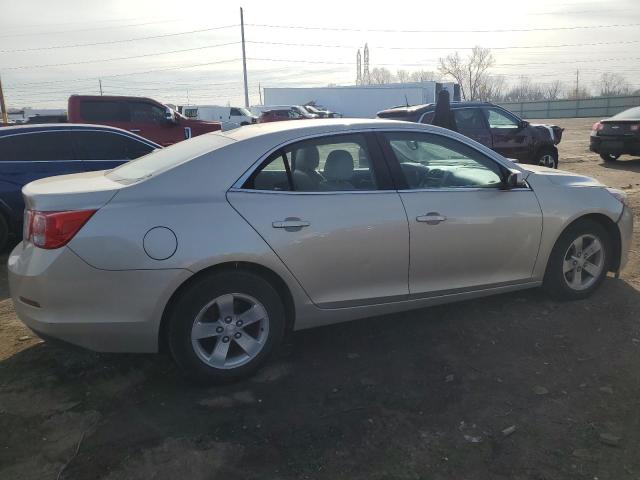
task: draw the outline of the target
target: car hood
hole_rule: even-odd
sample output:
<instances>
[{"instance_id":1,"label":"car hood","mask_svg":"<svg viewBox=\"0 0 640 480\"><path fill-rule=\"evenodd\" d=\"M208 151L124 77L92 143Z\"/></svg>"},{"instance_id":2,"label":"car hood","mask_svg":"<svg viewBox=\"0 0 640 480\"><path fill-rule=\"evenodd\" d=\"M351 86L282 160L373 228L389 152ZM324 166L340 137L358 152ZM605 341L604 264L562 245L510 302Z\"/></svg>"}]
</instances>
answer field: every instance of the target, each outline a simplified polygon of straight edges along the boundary
<instances>
[{"instance_id":1,"label":"car hood","mask_svg":"<svg viewBox=\"0 0 640 480\"><path fill-rule=\"evenodd\" d=\"M590 177L576 174L571 172L535 165L523 164L517 164L524 171L527 178L529 174L533 174L547 178L551 182L557 185L572 187L605 187L600 182Z\"/></svg>"}]
</instances>

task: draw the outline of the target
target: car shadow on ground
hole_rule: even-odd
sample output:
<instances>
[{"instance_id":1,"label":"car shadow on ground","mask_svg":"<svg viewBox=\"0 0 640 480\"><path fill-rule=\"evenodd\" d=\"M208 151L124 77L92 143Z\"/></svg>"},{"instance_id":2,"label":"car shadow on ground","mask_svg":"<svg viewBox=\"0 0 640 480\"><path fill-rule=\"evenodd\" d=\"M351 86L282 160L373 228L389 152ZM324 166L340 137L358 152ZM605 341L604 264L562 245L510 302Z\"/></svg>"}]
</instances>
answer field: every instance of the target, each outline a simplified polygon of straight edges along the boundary
<instances>
[{"instance_id":1,"label":"car shadow on ground","mask_svg":"<svg viewBox=\"0 0 640 480\"><path fill-rule=\"evenodd\" d=\"M614 169L619 170L624 170L636 172L640 172L640 158L632 158L624 157L626 158L621 158L614 162L602 162L602 166L606 168Z\"/></svg>"},{"instance_id":2,"label":"car shadow on ground","mask_svg":"<svg viewBox=\"0 0 640 480\"><path fill-rule=\"evenodd\" d=\"M6 433L0 443L0 478L30 478L23 472L57 472L72 458L62 478L212 478L213 473L231 478L455 478L542 478L572 475L625 478L640 471L637 397L640 393L638 374L640 292L621 280L609 278L591 300L557 303L537 289L363 320L294 333L292 347L253 377L231 385L205 388L192 385L181 376L166 355L105 355L41 343L0 362L0 430ZM598 436L607 433L617 446L604 445Z\"/></svg>"}]
</instances>

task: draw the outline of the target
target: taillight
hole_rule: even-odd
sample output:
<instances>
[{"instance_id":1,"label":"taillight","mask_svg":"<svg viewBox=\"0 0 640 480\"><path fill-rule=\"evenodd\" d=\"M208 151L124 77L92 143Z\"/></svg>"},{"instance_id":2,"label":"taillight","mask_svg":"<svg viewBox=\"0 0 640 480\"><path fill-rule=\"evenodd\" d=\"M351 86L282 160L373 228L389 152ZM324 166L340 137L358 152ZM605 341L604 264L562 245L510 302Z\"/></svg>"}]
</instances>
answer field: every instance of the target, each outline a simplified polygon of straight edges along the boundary
<instances>
[{"instance_id":1,"label":"taillight","mask_svg":"<svg viewBox=\"0 0 640 480\"><path fill-rule=\"evenodd\" d=\"M602 123L600 122L595 122L592 127L592 131L601 131L604 127Z\"/></svg>"},{"instance_id":2,"label":"taillight","mask_svg":"<svg viewBox=\"0 0 640 480\"><path fill-rule=\"evenodd\" d=\"M67 244L97 210L65 211L53 211L45 212L29 210L25 212L24 241L31 241L35 246L45 249L54 249L59 248Z\"/></svg>"},{"instance_id":3,"label":"taillight","mask_svg":"<svg viewBox=\"0 0 640 480\"><path fill-rule=\"evenodd\" d=\"M632 124L630 127L630 131L634 131L635 132L640 131L640 124Z\"/></svg>"}]
</instances>

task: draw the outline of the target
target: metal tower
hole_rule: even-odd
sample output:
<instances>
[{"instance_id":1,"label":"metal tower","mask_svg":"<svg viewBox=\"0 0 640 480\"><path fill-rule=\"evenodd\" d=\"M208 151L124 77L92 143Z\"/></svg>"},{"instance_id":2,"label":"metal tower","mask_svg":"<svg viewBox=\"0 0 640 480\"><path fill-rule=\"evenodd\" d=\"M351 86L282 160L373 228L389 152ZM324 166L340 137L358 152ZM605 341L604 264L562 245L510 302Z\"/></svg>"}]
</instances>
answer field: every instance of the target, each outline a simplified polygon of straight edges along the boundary
<instances>
[{"instance_id":1,"label":"metal tower","mask_svg":"<svg viewBox=\"0 0 640 480\"><path fill-rule=\"evenodd\" d=\"M362 85L362 71L361 58L361 54L360 49L358 49L357 54L357 72L356 85Z\"/></svg>"},{"instance_id":2,"label":"metal tower","mask_svg":"<svg viewBox=\"0 0 640 480\"><path fill-rule=\"evenodd\" d=\"M364 49L364 67L363 76L362 80L364 85L369 85L370 83L369 61L369 52L368 45L366 42Z\"/></svg>"}]
</instances>

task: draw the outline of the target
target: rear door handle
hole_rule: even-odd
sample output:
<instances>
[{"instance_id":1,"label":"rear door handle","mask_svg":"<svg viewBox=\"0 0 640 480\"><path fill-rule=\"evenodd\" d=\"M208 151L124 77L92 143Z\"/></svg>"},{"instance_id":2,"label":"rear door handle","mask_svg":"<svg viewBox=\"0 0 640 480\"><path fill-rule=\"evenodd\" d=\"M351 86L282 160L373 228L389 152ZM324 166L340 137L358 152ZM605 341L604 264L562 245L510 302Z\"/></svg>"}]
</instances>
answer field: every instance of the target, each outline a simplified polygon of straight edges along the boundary
<instances>
[{"instance_id":1,"label":"rear door handle","mask_svg":"<svg viewBox=\"0 0 640 480\"><path fill-rule=\"evenodd\" d=\"M436 212L430 212L425 215L420 216L416 217L416 221L426 223L430 225L436 225L442 222L446 221L447 217L443 216Z\"/></svg>"},{"instance_id":2,"label":"rear door handle","mask_svg":"<svg viewBox=\"0 0 640 480\"><path fill-rule=\"evenodd\" d=\"M276 221L272 222L272 228L282 228L288 231L296 231L302 228L310 226L310 222L295 218L288 218L282 221Z\"/></svg>"}]
</instances>

